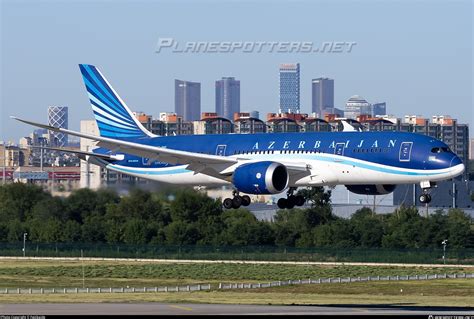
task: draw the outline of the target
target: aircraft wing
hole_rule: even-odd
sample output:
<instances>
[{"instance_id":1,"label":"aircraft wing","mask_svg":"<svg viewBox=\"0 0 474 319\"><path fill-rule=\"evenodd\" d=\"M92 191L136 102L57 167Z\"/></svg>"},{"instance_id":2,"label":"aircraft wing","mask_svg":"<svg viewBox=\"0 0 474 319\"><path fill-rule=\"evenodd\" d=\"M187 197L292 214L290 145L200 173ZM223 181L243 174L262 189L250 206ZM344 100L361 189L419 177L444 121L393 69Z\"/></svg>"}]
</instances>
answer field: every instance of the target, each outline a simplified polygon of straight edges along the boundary
<instances>
[{"instance_id":1,"label":"aircraft wing","mask_svg":"<svg viewBox=\"0 0 474 319\"><path fill-rule=\"evenodd\" d=\"M92 156L100 158L107 160L121 160L125 157L123 155L105 154L90 152L78 150L74 150L62 148L49 147L37 146L32 146L29 148L35 148L47 150L63 152L68 153L73 153L79 155L80 159L85 159L86 156Z\"/></svg>"},{"instance_id":2,"label":"aircraft wing","mask_svg":"<svg viewBox=\"0 0 474 319\"><path fill-rule=\"evenodd\" d=\"M29 121L15 117L12 118L27 124L50 130L55 132L59 132L84 138L96 141L98 146L110 149L115 152L122 152L138 156L156 159L165 162L172 164L188 164L195 163L218 164L233 164L237 163L237 160L222 156L204 154L177 150L154 146L148 145L105 137L98 136L56 127Z\"/></svg>"},{"instance_id":3,"label":"aircraft wing","mask_svg":"<svg viewBox=\"0 0 474 319\"><path fill-rule=\"evenodd\" d=\"M201 173L222 179L227 180L236 168L245 162L252 161L248 158L233 158L222 156L183 151L148 145L106 137L98 136L56 127L29 121L12 116L12 118L24 123L57 132L63 133L97 141L97 146L103 147L112 150L113 153L121 152L147 158L151 161L157 160L175 165L187 165L187 169L194 171L196 173ZM306 163L290 162L282 162L281 164L285 165L289 171L291 175L295 175L308 174L310 168ZM104 156L89 152L77 151L72 151L79 154L94 156ZM114 160L120 160L120 158L115 158L105 155ZM63 149L54 149L60 151L68 151Z\"/></svg>"}]
</instances>

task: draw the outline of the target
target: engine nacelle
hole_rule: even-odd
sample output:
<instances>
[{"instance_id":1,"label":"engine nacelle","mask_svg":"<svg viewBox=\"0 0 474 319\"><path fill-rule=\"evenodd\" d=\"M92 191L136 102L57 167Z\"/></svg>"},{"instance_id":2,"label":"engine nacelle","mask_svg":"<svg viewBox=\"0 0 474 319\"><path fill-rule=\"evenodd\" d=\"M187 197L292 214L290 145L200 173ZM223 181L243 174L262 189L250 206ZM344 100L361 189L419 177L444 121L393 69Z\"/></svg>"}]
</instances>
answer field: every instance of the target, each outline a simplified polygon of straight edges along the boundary
<instances>
[{"instance_id":1,"label":"engine nacelle","mask_svg":"<svg viewBox=\"0 0 474 319\"><path fill-rule=\"evenodd\" d=\"M289 176L286 167L279 163L267 161L244 164L236 168L233 175L233 184L240 192L251 194L274 194L283 192L288 186Z\"/></svg>"},{"instance_id":2,"label":"engine nacelle","mask_svg":"<svg viewBox=\"0 0 474 319\"><path fill-rule=\"evenodd\" d=\"M345 185L348 190L354 193L364 195L383 195L391 193L395 190L396 186L397 185L385 184L380 184L378 185Z\"/></svg>"}]
</instances>

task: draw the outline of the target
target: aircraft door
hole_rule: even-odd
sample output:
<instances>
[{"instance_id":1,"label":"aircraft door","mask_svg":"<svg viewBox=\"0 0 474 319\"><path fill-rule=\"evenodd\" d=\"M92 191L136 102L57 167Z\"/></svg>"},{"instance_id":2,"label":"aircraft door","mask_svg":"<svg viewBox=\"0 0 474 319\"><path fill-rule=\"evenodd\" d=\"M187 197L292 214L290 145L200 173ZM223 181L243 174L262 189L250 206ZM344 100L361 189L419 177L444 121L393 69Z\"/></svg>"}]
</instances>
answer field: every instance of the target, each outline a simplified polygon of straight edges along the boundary
<instances>
[{"instance_id":1,"label":"aircraft door","mask_svg":"<svg viewBox=\"0 0 474 319\"><path fill-rule=\"evenodd\" d=\"M413 142L402 142L400 147L399 160L401 162L409 162L411 158L411 153Z\"/></svg>"},{"instance_id":2,"label":"aircraft door","mask_svg":"<svg viewBox=\"0 0 474 319\"><path fill-rule=\"evenodd\" d=\"M335 147L335 149L334 154L337 155L343 156L344 154L345 143L337 143Z\"/></svg>"},{"instance_id":3,"label":"aircraft door","mask_svg":"<svg viewBox=\"0 0 474 319\"><path fill-rule=\"evenodd\" d=\"M221 156L225 156L226 146L227 145L218 145L216 149L216 155Z\"/></svg>"}]
</instances>

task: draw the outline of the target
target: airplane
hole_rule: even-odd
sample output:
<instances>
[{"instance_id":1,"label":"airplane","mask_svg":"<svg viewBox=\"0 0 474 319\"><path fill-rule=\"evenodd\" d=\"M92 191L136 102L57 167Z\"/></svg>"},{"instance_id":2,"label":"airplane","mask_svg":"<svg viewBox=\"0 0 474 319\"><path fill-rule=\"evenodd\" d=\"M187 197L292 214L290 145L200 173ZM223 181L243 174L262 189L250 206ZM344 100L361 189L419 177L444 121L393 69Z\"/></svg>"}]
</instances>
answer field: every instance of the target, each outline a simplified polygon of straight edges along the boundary
<instances>
[{"instance_id":1,"label":"airplane","mask_svg":"<svg viewBox=\"0 0 474 319\"><path fill-rule=\"evenodd\" d=\"M397 185L419 183L423 191L419 198L421 203L428 203L432 200L429 191L439 181L450 179L462 174L465 168L463 162L444 142L428 136L413 133L397 132L320 132L286 133L231 134L160 136L151 133L138 121L129 108L98 69L94 65L80 64L80 69L100 135L95 135L29 121L11 116L16 120L35 126L96 141L96 148L90 152L74 150L82 159L110 170L146 179L178 185L201 186L231 186L233 196L223 200L223 206L227 209L248 206L251 200L248 194L279 194L285 192L287 196L279 199L277 205L282 210L304 205L306 199L294 193L298 187L345 185L349 191L359 194L378 195L392 193ZM67 152L71 150L55 149Z\"/></svg>"}]
</instances>

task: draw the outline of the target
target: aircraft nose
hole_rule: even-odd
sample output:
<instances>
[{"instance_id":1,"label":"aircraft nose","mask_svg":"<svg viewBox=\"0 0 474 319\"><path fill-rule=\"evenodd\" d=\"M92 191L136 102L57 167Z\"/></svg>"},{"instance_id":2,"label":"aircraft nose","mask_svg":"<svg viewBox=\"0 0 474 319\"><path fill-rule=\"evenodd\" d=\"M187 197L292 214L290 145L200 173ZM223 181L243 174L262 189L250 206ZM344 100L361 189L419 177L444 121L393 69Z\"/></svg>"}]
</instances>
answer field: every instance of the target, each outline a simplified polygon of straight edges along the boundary
<instances>
[{"instance_id":1,"label":"aircraft nose","mask_svg":"<svg viewBox=\"0 0 474 319\"><path fill-rule=\"evenodd\" d=\"M450 163L450 167L454 167L460 164L463 164L462 160L457 156L454 156L451 161Z\"/></svg>"},{"instance_id":2,"label":"aircraft nose","mask_svg":"<svg viewBox=\"0 0 474 319\"><path fill-rule=\"evenodd\" d=\"M452 178L460 175L464 172L465 168L464 164L458 156L454 156L451 161L450 164Z\"/></svg>"}]
</instances>

